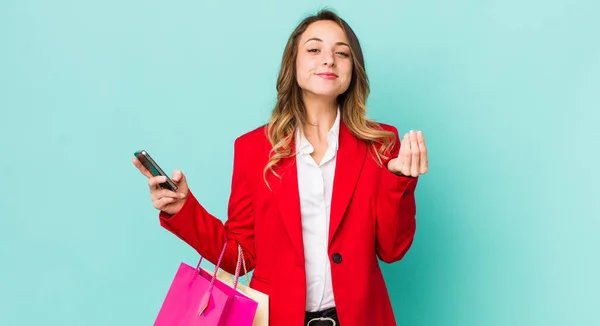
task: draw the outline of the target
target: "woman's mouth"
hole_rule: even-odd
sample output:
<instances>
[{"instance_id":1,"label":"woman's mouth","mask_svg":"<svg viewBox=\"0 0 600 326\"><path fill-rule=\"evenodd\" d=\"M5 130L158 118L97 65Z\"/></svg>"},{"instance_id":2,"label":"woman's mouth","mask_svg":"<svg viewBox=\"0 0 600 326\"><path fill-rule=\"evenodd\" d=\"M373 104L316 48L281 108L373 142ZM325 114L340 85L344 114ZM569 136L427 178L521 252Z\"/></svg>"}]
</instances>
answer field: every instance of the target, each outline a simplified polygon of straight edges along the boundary
<instances>
[{"instance_id":1,"label":"woman's mouth","mask_svg":"<svg viewBox=\"0 0 600 326\"><path fill-rule=\"evenodd\" d=\"M316 75L324 79L331 80L338 78L338 76L334 73L324 72L326 73L322 73L316 74Z\"/></svg>"}]
</instances>

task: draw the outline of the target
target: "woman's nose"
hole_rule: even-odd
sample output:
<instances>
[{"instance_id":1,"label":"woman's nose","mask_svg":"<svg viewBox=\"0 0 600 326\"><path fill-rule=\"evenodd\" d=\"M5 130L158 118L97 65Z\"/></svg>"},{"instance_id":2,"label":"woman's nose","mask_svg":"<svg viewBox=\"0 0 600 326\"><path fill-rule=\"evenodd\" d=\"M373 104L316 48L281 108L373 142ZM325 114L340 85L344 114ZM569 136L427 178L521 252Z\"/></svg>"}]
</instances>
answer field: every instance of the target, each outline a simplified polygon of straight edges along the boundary
<instances>
[{"instance_id":1,"label":"woman's nose","mask_svg":"<svg viewBox=\"0 0 600 326\"><path fill-rule=\"evenodd\" d=\"M323 66L333 66L335 63L333 59L331 58L327 58L325 61L324 59Z\"/></svg>"}]
</instances>

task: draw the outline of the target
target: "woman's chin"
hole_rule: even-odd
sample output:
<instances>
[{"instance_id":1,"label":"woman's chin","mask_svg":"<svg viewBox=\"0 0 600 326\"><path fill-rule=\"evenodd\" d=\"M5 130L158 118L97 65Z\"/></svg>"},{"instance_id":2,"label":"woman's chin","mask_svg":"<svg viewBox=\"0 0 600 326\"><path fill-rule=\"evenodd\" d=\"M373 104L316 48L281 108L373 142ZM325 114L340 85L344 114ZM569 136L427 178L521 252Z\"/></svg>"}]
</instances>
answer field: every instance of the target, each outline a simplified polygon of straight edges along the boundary
<instances>
[{"instance_id":1,"label":"woman's chin","mask_svg":"<svg viewBox=\"0 0 600 326\"><path fill-rule=\"evenodd\" d=\"M304 93L312 97L325 99L334 100L341 94L339 91L335 90L320 89L316 88L318 89L312 89L304 90Z\"/></svg>"}]
</instances>

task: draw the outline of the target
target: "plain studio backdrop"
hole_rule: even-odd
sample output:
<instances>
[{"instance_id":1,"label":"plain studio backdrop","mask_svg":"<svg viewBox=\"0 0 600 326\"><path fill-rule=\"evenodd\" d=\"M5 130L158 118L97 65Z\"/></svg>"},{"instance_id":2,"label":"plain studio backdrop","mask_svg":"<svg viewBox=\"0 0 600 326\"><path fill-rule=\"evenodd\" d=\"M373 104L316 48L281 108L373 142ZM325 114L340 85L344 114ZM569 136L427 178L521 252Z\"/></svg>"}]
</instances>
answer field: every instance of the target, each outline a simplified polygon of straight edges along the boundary
<instances>
[{"instance_id":1,"label":"plain studio backdrop","mask_svg":"<svg viewBox=\"0 0 600 326\"><path fill-rule=\"evenodd\" d=\"M234 138L266 122L276 99L275 84L283 49L290 33L301 19L326 6L335 10L353 27L363 47L372 90L368 103L370 118L397 126L400 132L423 130L429 150L430 172L421 178L417 191L417 233L412 247L403 260L392 265L381 263L399 325L599 325L600 290L598 168L600 89L600 4L596 1L465 1L97 1L4 1L0 3L0 166L3 175L0 196L0 325L151 325L181 260L193 266L199 256L187 245L160 227L149 197L146 180L131 163L134 151L145 148L169 174L176 168L186 173L192 190L209 211L225 220L231 179Z\"/></svg>"}]
</instances>

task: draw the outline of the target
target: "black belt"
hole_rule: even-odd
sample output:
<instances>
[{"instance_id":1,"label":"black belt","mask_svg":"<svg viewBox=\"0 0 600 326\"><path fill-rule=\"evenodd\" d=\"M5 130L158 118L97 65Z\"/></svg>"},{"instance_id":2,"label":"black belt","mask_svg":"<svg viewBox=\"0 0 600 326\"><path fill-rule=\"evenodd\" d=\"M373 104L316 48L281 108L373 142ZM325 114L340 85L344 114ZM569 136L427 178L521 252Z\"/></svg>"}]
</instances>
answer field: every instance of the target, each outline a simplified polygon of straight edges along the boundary
<instances>
[{"instance_id":1,"label":"black belt","mask_svg":"<svg viewBox=\"0 0 600 326\"><path fill-rule=\"evenodd\" d=\"M334 307L329 309L318 312L305 312L305 326L339 326L339 323L336 309Z\"/></svg>"}]
</instances>

